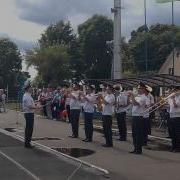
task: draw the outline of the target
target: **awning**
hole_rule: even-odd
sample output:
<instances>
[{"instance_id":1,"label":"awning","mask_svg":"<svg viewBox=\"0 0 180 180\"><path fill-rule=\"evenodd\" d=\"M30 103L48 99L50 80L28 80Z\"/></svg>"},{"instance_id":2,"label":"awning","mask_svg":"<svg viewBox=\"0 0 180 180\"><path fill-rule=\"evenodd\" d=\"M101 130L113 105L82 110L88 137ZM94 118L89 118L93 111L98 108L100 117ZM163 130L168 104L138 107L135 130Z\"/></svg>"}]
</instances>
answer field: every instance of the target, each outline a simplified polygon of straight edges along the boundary
<instances>
[{"instance_id":1,"label":"awning","mask_svg":"<svg viewBox=\"0 0 180 180\"><path fill-rule=\"evenodd\" d=\"M121 84L122 86L129 87L136 87L140 81L152 87L170 87L174 85L176 86L180 86L180 76L175 76L167 74L157 74L155 75L142 75L134 77L131 77L119 79L114 80L110 79L85 79L84 81L88 83L89 84L101 84L99 83L110 85Z\"/></svg>"}]
</instances>

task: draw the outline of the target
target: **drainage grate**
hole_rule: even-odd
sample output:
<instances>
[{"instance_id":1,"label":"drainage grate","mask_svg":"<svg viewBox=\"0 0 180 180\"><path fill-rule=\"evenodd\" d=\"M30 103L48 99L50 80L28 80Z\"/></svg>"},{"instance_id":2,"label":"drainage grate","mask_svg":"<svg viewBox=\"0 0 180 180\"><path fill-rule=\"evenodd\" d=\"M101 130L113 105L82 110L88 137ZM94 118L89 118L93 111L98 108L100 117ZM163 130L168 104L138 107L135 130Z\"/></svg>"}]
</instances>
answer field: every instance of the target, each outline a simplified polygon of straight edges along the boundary
<instances>
[{"instance_id":1,"label":"drainage grate","mask_svg":"<svg viewBox=\"0 0 180 180\"><path fill-rule=\"evenodd\" d=\"M80 157L87 156L91 155L95 153L95 151L88 149L74 148L51 148L53 149L64 154L77 158Z\"/></svg>"},{"instance_id":2,"label":"drainage grate","mask_svg":"<svg viewBox=\"0 0 180 180\"><path fill-rule=\"evenodd\" d=\"M16 129L14 128L4 128L4 130L11 132L16 132Z\"/></svg>"},{"instance_id":3,"label":"drainage grate","mask_svg":"<svg viewBox=\"0 0 180 180\"><path fill-rule=\"evenodd\" d=\"M63 140L61 138L53 137L35 137L31 139L34 141L45 140Z\"/></svg>"}]
</instances>

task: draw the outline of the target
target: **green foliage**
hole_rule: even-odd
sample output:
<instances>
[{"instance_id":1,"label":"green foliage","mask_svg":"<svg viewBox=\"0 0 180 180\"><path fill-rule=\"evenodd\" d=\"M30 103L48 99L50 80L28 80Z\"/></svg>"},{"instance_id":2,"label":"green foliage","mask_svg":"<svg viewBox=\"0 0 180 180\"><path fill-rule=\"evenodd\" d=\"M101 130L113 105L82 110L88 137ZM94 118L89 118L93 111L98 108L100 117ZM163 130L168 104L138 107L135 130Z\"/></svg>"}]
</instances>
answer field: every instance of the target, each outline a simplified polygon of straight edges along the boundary
<instances>
[{"instance_id":1,"label":"green foliage","mask_svg":"<svg viewBox=\"0 0 180 180\"><path fill-rule=\"evenodd\" d=\"M40 40L39 41L40 47L45 47L57 45L66 45L71 46L71 45L76 39L76 37L74 33L73 34L73 29L72 29L70 24L69 22L65 23L64 21L59 21L58 23L50 25L46 30L44 34L42 34L42 36Z\"/></svg>"},{"instance_id":2,"label":"green foliage","mask_svg":"<svg viewBox=\"0 0 180 180\"><path fill-rule=\"evenodd\" d=\"M172 27L171 25L165 25L157 24L150 27L147 33L145 27L143 26L137 29L137 31L132 31L131 35L131 39L129 41L129 53L132 61L134 62L136 70L139 72L144 72L145 70L145 43L147 40L147 46L148 66L148 71L158 71L168 56L171 52L173 48L173 37L175 37L174 44L175 42L174 46L177 47L180 45L180 35L179 37L180 31L180 27L176 26Z\"/></svg>"},{"instance_id":3,"label":"green foliage","mask_svg":"<svg viewBox=\"0 0 180 180\"><path fill-rule=\"evenodd\" d=\"M93 17L89 19L78 27L79 39L80 44L81 48L81 53L85 64L84 67L84 73L86 77L91 78L110 78L111 72L111 70L112 54L108 53L111 50L106 46L106 41L109 41L113 39L113 21L104 16L96 15L93 16Z\"/></svg>"},{"instance_id":4,"label":"green foliage","mask_svg":"<svg viewBox=\"0 0 180 180\"><path fill-rule=\"evenodd\" d=\"M54 86L59 86L69 79L79 80L83 78L100 79L111 78L111 68L113 56L112 49L114 47L108 47L106 42L113 40L113 21L105 16L98 15L94 15L78 27L78 35L75 34L69 22L61 21L53 25L50 25L44 33L39 41L39 48L27 52L26 57L26 61L29 66L34 65L38 72L38 75L35 80L37 85L44 86L50 84ZM145 42L147 42L148 70L150 72L157 72L173 48L173 36L175 37L174 42L175 47L180 47L180 27L176 26L156 24L148 28L144 26L139 27L136 31L132 31L130 39L128 43L123 37L121 43L122 47L122 51L123 73L126 75L132 75L145 72Z\"/></svg>"},{"instance_id":5,"label":"green foliage","mask_svg":"<svg viewBox=\"0 0 180 180\"><path fill-rule=\"evenodd\" d=\"M70 74L69 61L69 56L67 52L67 48L65 46L53 45L55 46L51 46L38 49L34 50L28 51L26 55L26 61L29 66L32 65L38 70L38 76L40 76L36 79L41 80L41 84L48 85L57 86L63 83L63 80L70 78L71 72Z\"/></svg>"},{"instance_id":6,"label":"green foliage","mask_svg":"<svg viewBox=\"0 0 180 180\"><path fill-rule=\"evenodd\" d=\"M2 38L1 40L0 38L0 87L1 87L5 88L8 84L10 88L15 86L17 83L17 76L21 70L22 66L21 65L22 61L19 50L18 49L15 43L6 38Z\"/></svg>"},{"instance_id":7,"label":"green foliage","mask_svg":"<svg viewBox=\"0 0 180 180\"><path fill-rule=\"evenodd\" d=\"M63 81L69 79L71 76L74 69L74 67L78 69L77 62L79 62L78 45L76 36L73 31L69 22L68 22L61 21L57 23L49 26L41 37L39 41L39 48L29 51L26 54L26 62L28 66L33 66L37 69L38 73L38 75L35 80L36 84L36 85L43 86L49 85L56 86L63 84Z\"/></svg>"}]
</instances>

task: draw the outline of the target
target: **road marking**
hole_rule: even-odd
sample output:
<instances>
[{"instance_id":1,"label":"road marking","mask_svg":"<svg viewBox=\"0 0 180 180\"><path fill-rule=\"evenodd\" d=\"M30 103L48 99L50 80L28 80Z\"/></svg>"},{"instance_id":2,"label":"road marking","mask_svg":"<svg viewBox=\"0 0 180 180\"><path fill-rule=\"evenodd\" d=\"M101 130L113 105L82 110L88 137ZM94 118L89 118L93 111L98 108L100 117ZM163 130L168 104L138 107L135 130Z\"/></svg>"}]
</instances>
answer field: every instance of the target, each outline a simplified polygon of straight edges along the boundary
<instances>
[{"instance_id":1,"label":"road marking","mask_svg":"<svg viewBox=\"0 0 180 180\"><path fill-rule=\"evenodd\" d=\"M1 151L0 150L0 154L10 161L22 170L31 177L35 180L40 180L40 178L39 178L35 175L32 173L27 169L20 164L18 162L14 160L10 157Z\"/></svg>"},{"instance_id":2,"label":"road marking","mask_svg":"<svg viewBox=\"0 0 180 180\"><path fill-rule=\"evenodd\" d=\"M52 149L49 147L39 143L32 141L32 144L37 145L37 147L41 149L42 150L55 155L62 158L63 157L67 159L69 159L73 161L78 163L82 163L82 165L84 165L90 168L95 169L95 170L100 172L104 175L109 175L109 171L100 167L96 166L92 164L79 159L62 153ZM7 131L3 130L5 129L0 128L0 132L9 136L22 142L24 142L24 137L21 136L15 133L14 133Z\"/></svg>"}]
</instances>

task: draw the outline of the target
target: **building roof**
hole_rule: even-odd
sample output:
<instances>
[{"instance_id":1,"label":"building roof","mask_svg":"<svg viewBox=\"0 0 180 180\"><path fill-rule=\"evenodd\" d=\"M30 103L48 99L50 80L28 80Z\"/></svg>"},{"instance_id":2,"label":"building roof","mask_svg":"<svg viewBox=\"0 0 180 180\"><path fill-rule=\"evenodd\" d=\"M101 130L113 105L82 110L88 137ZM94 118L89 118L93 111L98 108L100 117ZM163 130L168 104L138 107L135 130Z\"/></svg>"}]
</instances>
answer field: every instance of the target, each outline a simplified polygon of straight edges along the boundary
<instances>
[{"instance_id":1,"label":"building roof","mask_svg":"<svg viewBox=\"0 0 180 180\"><path fill-rule=\"evenodd\" d=\"M138 82L142 82L146 84L147 84L152 87L170 87L174 85L179 86L180 86L180 76L175 76L167 74L156 74L152 75L144 75L133 77L118 79L114 80L110 79L89 79L83 80L87 83L96 84L105 84L110 85L121 84L126 87L135 87L140 83Z\"/></svg>"},{"instance_id":2,"label":"building roof","mask_svg":"<svg viewBox=\"0 0 180 180\"><path fill-rule=\"evenodd\" d=\"M159 71L159 74L171 74L173 69L173 50L170 55L169 55L167 59L162 66ZM174 51L174 75L179 76L180 76L180 48L175 48Z\"/></svg>"}]
</instances>

